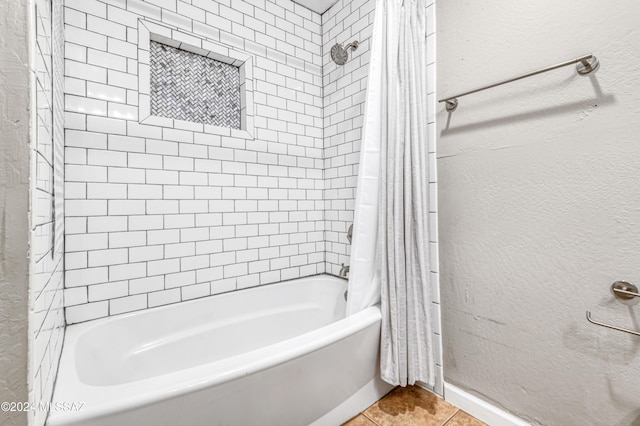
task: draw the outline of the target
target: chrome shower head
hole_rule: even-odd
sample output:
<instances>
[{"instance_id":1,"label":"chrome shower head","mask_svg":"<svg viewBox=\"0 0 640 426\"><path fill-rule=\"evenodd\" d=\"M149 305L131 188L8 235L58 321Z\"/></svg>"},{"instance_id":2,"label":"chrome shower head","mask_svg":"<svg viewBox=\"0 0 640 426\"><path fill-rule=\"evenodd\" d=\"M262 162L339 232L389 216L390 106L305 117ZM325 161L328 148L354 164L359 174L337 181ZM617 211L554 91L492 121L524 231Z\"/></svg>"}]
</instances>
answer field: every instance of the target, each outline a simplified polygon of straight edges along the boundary
<instances>
[{"instance_id":1,"label":"chrome shower head","mask_svg":"<svg viewBox=\"0 0 640 426\"><path fill-rule=\"evenodd\" d=\"M343 65L347 62L348 58L348 52L350 48L353 51L358 48L359 42L357 41L353 41L343 48L341 44L337 43L332 47L330 52L332 60L338 65Z\"/></svg>"}]
</instances>

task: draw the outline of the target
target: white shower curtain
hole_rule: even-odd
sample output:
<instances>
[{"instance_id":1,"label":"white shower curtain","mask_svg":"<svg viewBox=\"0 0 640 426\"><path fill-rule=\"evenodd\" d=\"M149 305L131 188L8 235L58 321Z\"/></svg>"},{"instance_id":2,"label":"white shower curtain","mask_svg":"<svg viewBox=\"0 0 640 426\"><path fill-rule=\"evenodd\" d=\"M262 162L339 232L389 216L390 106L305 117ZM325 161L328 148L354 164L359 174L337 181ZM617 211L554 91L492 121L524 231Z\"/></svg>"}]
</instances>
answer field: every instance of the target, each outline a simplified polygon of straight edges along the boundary
<instances>
[{"instance_id":1,"label":"white shower curtain","mask_svg":"<svg viewBox=\"0 0 640 426\"><path fill-rule=\"evenodd\" d=\"M370 63L356 202L347 312L351 315L381 300L382 320L381 353L381 373L384 380L392 384L405 386L420 381L433 387L435 369L432 340L432 324L430 314L428 207L428 165L426 49L426 7L424 0L377 0Z\"/></svg>"}]
</instances>

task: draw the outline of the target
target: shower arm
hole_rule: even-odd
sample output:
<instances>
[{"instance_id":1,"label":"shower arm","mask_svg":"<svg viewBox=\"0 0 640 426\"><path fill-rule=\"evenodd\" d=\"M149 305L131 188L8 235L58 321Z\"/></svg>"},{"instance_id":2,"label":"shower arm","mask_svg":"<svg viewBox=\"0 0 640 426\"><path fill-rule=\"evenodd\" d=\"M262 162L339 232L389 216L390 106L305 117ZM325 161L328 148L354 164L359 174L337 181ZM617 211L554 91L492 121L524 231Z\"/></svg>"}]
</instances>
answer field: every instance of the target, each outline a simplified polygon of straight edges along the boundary
<instances>
[{"instance_id":1,"label":"shower arm","mask_svg":"<svg viewBox=\"0 0 640 426\"><path fill-rule=\"evenodd\" d=\"M359 42L357 41L353 41L345 46L344 49L346 51L350 49L354 51L357 50L358 46L359 46Z\"/></svg>"}]
</instances>

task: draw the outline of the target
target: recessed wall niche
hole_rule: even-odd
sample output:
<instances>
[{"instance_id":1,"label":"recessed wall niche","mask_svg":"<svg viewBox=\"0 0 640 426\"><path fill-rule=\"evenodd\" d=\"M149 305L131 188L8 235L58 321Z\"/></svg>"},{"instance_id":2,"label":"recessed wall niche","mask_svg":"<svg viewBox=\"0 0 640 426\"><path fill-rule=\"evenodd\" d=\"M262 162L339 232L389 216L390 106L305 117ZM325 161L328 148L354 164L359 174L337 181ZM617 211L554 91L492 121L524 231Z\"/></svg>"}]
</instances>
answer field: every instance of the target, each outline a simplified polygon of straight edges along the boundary
<instances>
[{"instance_id":1,"label":"recessed wall niche","mask_svg":"<svg viewBox=\"0 0 640 426\"><path fill-rule=\"evenodd\" d=\"M151 114L153 115L235 129L240 129L241 116L240 93L240 76L239 67L204 56L156 42L151 40L150 47L151 76L150 74Z\"/></svg>"},{"instance_id":2,"label":"recessed wall niche","mask_svg":"<svg viewBox=\"0 0 640 426\"><path fill-rule=\"evenodd\" d=\"M140 123L195 130L244 138L253 138L253 90L252 57L247 54L190 34L149 22L139 20L139 87Z\"/></svg>"}]
</instances>

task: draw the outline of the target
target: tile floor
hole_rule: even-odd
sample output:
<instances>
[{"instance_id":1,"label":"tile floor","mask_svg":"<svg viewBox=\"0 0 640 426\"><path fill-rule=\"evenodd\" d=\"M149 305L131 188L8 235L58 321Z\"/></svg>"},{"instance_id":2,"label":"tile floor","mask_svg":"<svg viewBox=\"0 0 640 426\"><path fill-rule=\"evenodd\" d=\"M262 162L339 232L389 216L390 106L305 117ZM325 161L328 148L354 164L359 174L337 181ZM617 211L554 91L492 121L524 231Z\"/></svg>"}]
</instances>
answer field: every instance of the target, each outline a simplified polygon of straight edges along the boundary
<instances>
[{"instance_id":1,"label":"tile floor","mask_svg":"<svg viewBox=\"0 0 640 426\"><path fill-rule=\"evenodd\" d=\"M487 425L445 401L441 398L417 386L403 388L398 387L360 414L344 424L343 426L454 426L487 426Z\"/></svg>"}]
</instances>

